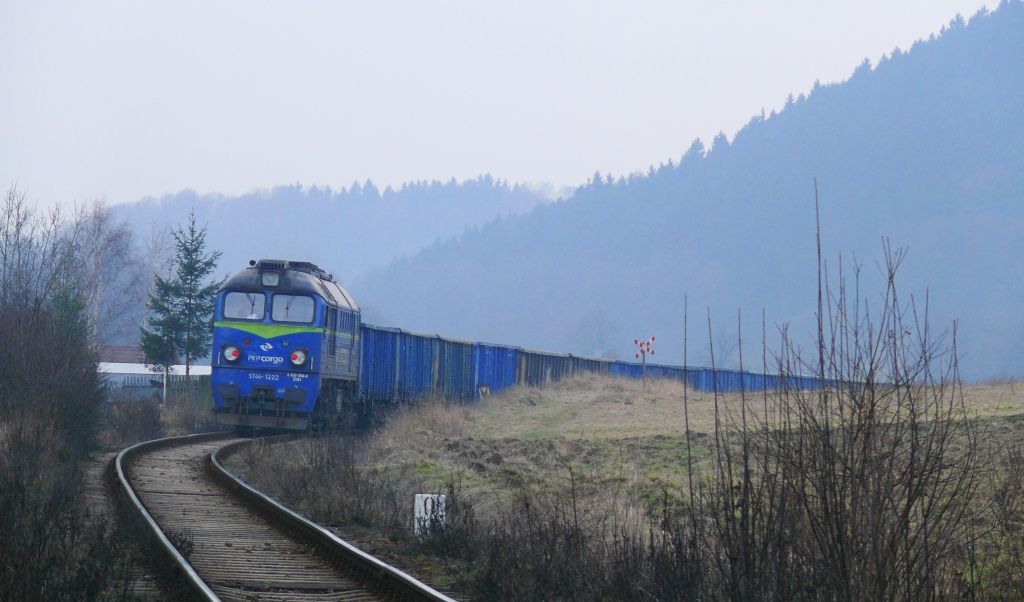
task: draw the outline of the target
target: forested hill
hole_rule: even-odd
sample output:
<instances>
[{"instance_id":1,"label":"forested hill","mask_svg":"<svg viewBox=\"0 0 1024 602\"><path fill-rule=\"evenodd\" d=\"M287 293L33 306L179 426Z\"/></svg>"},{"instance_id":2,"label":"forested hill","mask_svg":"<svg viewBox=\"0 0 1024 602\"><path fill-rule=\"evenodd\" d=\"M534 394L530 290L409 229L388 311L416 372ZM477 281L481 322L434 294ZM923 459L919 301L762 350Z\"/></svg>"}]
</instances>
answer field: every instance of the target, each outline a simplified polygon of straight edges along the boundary
<instances>
[{"instance_id":1,"label":"forested hill","mask_svg":"<svg viewBox=\"0 0 1024 602\"><path fill-rule=\"evenodd\" d=\"M678 160L626 178L595 177L566 200L537 207L527 215L498 220L379 270L353 284L353 293L393 325L479 340L513 343L545 349L632 357L632 339L657 335L657 360L680 361L684 293L690 294L692 347L707 347L706 306L714 317L716 346L734 366L737 354L725 342L736 337L736 308L743 308L746 336L745 355L760 358L760 315L764 307L770 325L790 323L792 335L810 335L816 298L814 178L820 183L824 253L833 266L842 251L848 275L854 258L864 266L861 294L877 300L883 236L910 252L901 269L902 283L922 303L927 287L933 326L945 328L958 317L963 370L970 379L1024 373L1024 4L1009 1L992 12L954 21L938 36L856 69L846 82L816 87L806 98L793 98L779 114L757 115L730 141L720 135L707 147L696 141Z\"/></svg>"},{"instance_id":2,"label":"forested hill","mask_svg":"<svg viewBox=\"0 0 1024 602\"><path fill-rule=\"evenodd\" d=\"M120 218L125 219L144 240L155 227L159 231L182 224L191 209L195 209L199 222L208 224L208 241L213 248L223 251L220 270L232 273L246 266L248 260L260 257L279 257L315 261L344 281L372 267L382 267L391 260L416 251L436 240L453 237L470 226L483 224L499 215L521 213L546 200L540 191L520 185L512 185L487 175L470 180L409 183L396 190L389 188L381 190L370 181L339 190L324 187L292 185L235 196L201 195L188 191L113 207Z\"/></svg>"}]
</instances>

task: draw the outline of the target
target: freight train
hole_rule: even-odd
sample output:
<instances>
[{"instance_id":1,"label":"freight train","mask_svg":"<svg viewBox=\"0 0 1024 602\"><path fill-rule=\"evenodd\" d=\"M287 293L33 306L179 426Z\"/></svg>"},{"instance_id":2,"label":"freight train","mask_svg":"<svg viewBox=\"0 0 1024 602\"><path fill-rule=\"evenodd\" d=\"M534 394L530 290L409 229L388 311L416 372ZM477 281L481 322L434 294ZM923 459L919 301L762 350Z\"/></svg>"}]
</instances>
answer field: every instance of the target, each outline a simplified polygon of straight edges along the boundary
<instances>
[{"instance_id":1,"label":"freight train","mask_svg":"<svg viewBox=\"0 0 1024 602\"><path fill-rule=\"evenodd\" d=\"M299 431L337 421L342 416L365 415L381 405L428 395L463 401L482 397L516 385L540 386L580 372L598 373L630 378L651 377L685 380L693 390L728 392L782 388L815 388L818 382L814 378L770 375L726 370L633 363L527 350L512 346L463 341L362 324L358 303L331 275L310 262L262 259L230 278L216 296L210 381L218 423L241 430L260 429Z\"/></svg>"}]
</instances>

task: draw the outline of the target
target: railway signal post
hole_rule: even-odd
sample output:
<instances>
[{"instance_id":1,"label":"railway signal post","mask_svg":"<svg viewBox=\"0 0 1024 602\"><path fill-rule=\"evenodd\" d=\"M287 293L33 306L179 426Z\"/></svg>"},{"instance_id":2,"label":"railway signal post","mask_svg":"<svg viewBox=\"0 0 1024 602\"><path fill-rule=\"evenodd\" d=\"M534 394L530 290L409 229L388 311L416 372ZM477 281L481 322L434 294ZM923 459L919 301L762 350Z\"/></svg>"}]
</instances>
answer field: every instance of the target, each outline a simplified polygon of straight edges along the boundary
<instances>
[{"instance_id":1,"label":"railway signal post","mask_svg":"<svg viewBox=\"0 0 1024 602\"><path fill-rule=\"evenodd\" d=\"M638 350L635 354L636 358L641 359L642 367L642 376L646 377L646 357L655 353L652 345L655 341L655 337L653 336L646 340L634 339L634 344L638 346Z\"/></svg>"}]
</instances>

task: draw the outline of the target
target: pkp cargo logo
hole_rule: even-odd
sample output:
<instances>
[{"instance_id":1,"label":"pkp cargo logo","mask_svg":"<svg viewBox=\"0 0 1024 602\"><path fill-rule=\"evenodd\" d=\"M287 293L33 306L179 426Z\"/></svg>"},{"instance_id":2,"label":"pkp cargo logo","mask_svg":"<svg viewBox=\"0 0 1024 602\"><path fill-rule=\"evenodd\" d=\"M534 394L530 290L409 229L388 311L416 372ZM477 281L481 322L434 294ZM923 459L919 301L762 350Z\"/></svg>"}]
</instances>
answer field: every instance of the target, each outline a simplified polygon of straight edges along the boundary
<instances>
[{"instance_id":1,"label":"pkp cargo logo","mask_svg":"<svg viewBox=\"0 0 1024 602\"><path fill-rule=\"evenodd\" d=\"M269 342L268 342L261 344L259 347L262 351L267 352L274 348L273 347Z\"/></svg>"},{"instance_id":2,"label":"pkp cargo logo","mask_svg":"<svg viewBox=\"0 0 1024 602\"><path fill-rule=\"evenodd\" d=\"M284 362L284 357L271 356L252 354L248 354L247 360L251 362L257 362L275 364L280 364Z\"/></svg>"}]
</instances>

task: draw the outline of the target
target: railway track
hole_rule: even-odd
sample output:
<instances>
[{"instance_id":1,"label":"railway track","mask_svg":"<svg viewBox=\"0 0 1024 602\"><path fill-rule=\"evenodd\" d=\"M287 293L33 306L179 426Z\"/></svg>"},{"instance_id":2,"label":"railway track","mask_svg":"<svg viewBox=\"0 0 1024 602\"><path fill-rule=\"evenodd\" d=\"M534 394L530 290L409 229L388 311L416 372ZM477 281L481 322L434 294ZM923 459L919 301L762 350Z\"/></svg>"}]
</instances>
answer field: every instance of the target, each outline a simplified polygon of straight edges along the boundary
<instances>
[{"instance_id":1,"label":"railway track","mask_svg":"<svg viewBox=\"0 0 1024 602\"><path fill-rule=\"evenodd\" d=\"M220 464L223 456L237 451L248 442L221 433L163 439L139 444L120 452L115 463L117 481L132 507L147 525L156 547L186 590L201 600L277 601L292 600L342 601L385 600L452 600L397 569L361 551L237 479Z\"/></svg>"}]
</instances>

